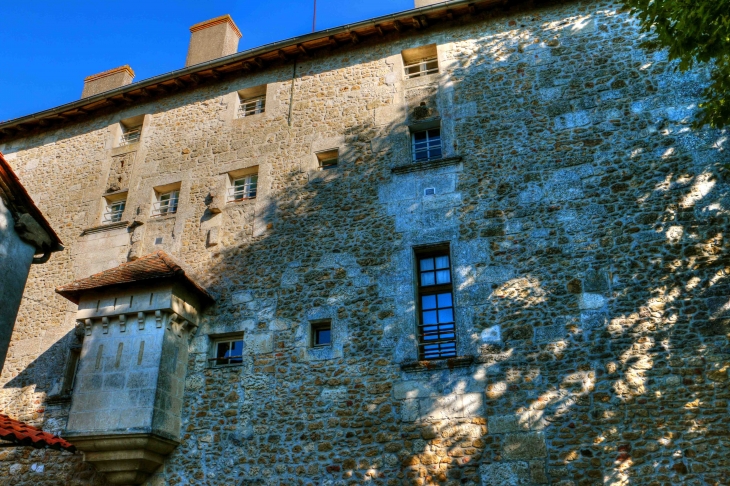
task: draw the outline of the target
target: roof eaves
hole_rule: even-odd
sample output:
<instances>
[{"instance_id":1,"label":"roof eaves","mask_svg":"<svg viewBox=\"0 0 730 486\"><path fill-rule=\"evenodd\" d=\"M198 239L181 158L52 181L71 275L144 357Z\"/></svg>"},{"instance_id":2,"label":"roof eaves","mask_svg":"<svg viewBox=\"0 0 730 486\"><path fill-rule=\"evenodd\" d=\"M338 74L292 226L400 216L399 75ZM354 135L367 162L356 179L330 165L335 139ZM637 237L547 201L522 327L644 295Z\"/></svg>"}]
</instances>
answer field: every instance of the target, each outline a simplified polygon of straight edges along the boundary
<instances>
[{"instance_id":1,"label":"roof eaves","mask_svg":"<svg viewBox=\"0 0 730 486\"><path fill-rule=\"evenodd\" d=\"M113 97L150 87L185 76L207 71L251 59L290 47L295 47L307 42L330 38L335 35L346 33L388 22L398 21L408 17L412 18L467 7L470 12L476 11L477 6L481 7L514 3L515 0L452 0L440 3L387 15L337 27L323 30L268 44L234 54L166 73L92 96L78 100L53 108L0 123L0 134L7 129L22 129L21 125L33 123L51 117L59 116L63 113L77 110L83 113L83 109L108 100Z\"/></svg>"}]
</instances>

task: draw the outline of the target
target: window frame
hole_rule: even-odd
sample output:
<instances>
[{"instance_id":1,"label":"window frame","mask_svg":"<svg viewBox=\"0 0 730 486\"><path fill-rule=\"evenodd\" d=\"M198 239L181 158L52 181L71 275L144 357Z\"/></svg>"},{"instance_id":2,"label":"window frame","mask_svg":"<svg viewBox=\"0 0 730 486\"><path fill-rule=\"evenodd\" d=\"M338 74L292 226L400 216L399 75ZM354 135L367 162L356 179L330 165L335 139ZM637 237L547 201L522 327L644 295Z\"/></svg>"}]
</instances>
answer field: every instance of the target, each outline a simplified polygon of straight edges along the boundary
<instances>
[{"instance_id":1,"label":"window frame","mask_svg":"<svg viewBox=\"0 0 730 486\"><path fill-rule=\"evenodd\" d=\"M410 79L439 73L440 71L438 60L438 56L434 56L432 57L424 58L416 62L406 65L404 62L404 74L406 79ZM419 70L411 73L409 70L417 66ZM428 64L435 63L435 67L428 68Z\"/></svg>"},{"instance_id":2,"label":"window frame","mask_svg":"<svg viewBox=\"0 0 730 486\"><path fill-rule=\"evenodd\" d=\"M331 170L339 168L339 148L316 152L315 154L318 164L318 170L322 171L327 170ZM333 164L326 164L324 163L332 162L334 160Z\"/></svg>"},{"instance_id":3,"label":"window frame","mask_svg":"<svg viewBox=\"0 0 730 486\"><path fill-rule=\"evenodd\" d=\"M440 245L432 247L415 249L414 253L415 257L416 283L417 317L418 354L419 360L428 361L442 359L448 359L457 357L457 341L456 306L453 279L453 259L448 245ZM439 284L436 279L437 268L435 259L440 256L447 256L448 262L449 282ZM422 270L422 260L434 259L434 285L422 285L422 273L432 270ZM437 337L432 341L426 342L424 331L425 327L435 327L438 334L452 334L452 338L443 338ZM438 323L438 310L451 309L451 322ZM424 324L424 311L437 311L437 322L433 324ZM424 310L423 297L436 296L436 307ZM451 306L438 307L438 295L450 294ZM438 345L436 352L428 352L425 347L429 345ZM447 344L446 351L441 350L443 344ZM446 324L446 328L442 330L442 324ZM451 332L447 329L450 324Z\"/></svg>"},{"instance_id":4,"label":"window frame","mask_svg":"<svg viewBox=\"0 0 730 486\"><path fill-rule=\"evenodd\" d=\"M120 141L119 146L127 146L132 144L137 143L141 140L142 124L137 125L128 127L121 123L121 130Z\"/></svg>"},{"instance_id":5,"label":"window frame","mask_svg":"<svg viewBox=\"0 0 730 486\"><path fill-rule=\"evenodd\" d=\"M245 97L239 92L239 103L237 113L237 118L244 118L260 114L265 113L266 103L266 94L250 97ZM253 105L253 107L249 109L249 105Z\"/></svg>"},{"instance_id":6,"label":"window frame","mask_svg":"<svg viewBox=\"0 0 730 486\"><path fill-rule=\"evenodd\" d=\"M332 319L321 319L323 320L311 321L310 324L310 348L323 348L332 346L334 336L333 333ZM317 333L323 330L329 330L329 343L317 343Z\"/></svg>"},{"instance_id":7,"label":"window frame","mask_svg":"<svg viewBox=\"0 0 730 486\"><path fill-rule=\"evenodd\" d=\"M243 365L244 333L234 333L232 334L210 336L211 343L207 362L210 368L223 368L234 367ZM241 354L227 357L218 357L217 354L219 344L232 344L240 341L241 345ZM238 359L239 362L230 363L231 359ZM229 361L225 363L218 363L223 360ZM231 348L229 345L229 351Z\"/></svg>"},{"instance_id":8,"label":"window frame","mask_svg":"<svg viewBox=\"0 0 730 486\"><path fill-rule=\"evenodd\" d=\"M258 172L235 176L229 175L230 179L230 185L227 190L226 203L232 203L246 200L255 199L258 193ZM243 185L244 189L241 191L236 191L236 183L240 181L245 181ZM243 197L235 197L238 192L243 193ZM255 178L255 181L251 181Z\"/></svg>"},{"instance_id":9,"label":"window frame","mask_svg":"<svg viewBox=\"0 0 730 486\"><path fill-rule=\"evenodd\" d=\"M416 163L443 159L444 157L443 135L440 125L427 128L411 129L411 143L412 161ZM416 145L416 136L425 133L426 137L425 141L426 145L426 149L418 149ZM438 136L433 138L434 141L438 137L438 147L431 147L430 142L430 131L438 131ZM419 159L417 154L424 152L427 154L427 157ZM431 156L431 152L438 150L439 154L436 156ZM425 142L417 142L421 144Z\"/></svg>"},{"instance_id":10,"label":"window frame","mask_svg":"<svg viewBox=\"0 0 730 486\"><path fill-rule=\"evenodd\" d=\"M123 213L126 208L126 198L111 201L106 199L105 210L102 215L102 224L109 224L116 223L121 221ZM120 209L114 209L114 206L122 205Z\"/></svg>"},{"instance_id":11,"label":"window frame","mask_svg":"<svg viewBox=\"0 0 730 486\"><path fill-rule=\"evenodd\" d=\"M179 198L180 188L174 189L165 192L157 191L155 195L156 199L155 203L153 204L152 217L162 217L176 214L179 207ZM171 205L170 203L165 206L167 208L163 213L162 207L162 203L166 201L174 201L175 203L172 211L169 209ZM170 198L164 201L162 198L166 196L170 196Z\"/></svg>"}]
</instances>

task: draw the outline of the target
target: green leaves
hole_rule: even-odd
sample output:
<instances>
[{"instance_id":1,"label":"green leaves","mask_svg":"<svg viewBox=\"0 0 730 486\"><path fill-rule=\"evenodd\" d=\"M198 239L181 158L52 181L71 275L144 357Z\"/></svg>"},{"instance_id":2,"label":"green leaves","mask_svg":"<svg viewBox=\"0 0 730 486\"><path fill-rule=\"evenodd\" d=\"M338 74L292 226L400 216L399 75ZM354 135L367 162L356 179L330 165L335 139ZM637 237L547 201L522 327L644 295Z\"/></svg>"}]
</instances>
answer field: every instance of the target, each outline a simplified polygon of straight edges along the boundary
<instances>
[{"instance_id":1,"label":"green leaves","mask_svg":"<svg viewBox=\"0 0 730 486\"><path fill-rule=\"evenodd\" d=\"M700 105L700 114L695 126L709 125L713 127L720 128L730 124L730 0L623 0L623 2L640 21L642 30L653 38L650 43L668 49L670 60L677 60L680 71L686 71L697 65L706 65L710 70L711 75L710 84L703 92L704 101Z\"/></svg>"}]
</instances>

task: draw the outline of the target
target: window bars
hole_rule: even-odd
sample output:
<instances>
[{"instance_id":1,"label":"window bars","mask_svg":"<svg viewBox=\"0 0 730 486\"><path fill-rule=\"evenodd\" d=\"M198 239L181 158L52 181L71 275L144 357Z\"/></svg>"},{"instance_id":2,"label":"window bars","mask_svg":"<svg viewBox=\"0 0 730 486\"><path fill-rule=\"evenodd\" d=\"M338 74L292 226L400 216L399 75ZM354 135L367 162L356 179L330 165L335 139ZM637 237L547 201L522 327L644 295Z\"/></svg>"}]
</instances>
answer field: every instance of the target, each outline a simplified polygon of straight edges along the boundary
<instances>
[{"instance_id":1,"label":"window bars","mask_svg":"<svg viewBox=\"0 0 730 486\"><path fill-rule=\"evenodd\" d=\"M103 223L105 224L117 222L121 221L121 218L126 204L126 200L112 202L106 206L106 209L103 215Z\"/></svg>"},{"instance_id":2,"label":"window bars","mask_svg":"<svg viewBox=\"0 0 730 486\"><path fill-rule=\"evenodd\" d=\"M428 59L425 59L416 63L405 66L405 75L407 79L433 74L439 72L438 62L437 58L432 58Z\"/></svg>"},{"instance_id":3,"label":"window bars","mask_svg":"<svg viewBox=\"0 0 730 486\"><path fill-rule=\"evenodd\" d=\"M416 132L412 136L412 146L413 160L417 162L432 160L442 158L442 149L440 132L440 128L435 128Z\"/></svg>"},{"instance_id":4,"label":"window bars","mask_svg":"<svg viewBox=\"0 0 730 486\"><path fill-rule=\"evenodd\" d=\"M243 339L226 339L226 340L217 340L214 345L214 356L207 360L215 366L222 366L242 364L243 360Z\"/></svg>"},{"instance_id":5,"label":"window bars","mask_svg":"<svg viewBox=\"0 0 730 486\"><path fill-rule=\"evenodd\" d=\"M154 203L153 208L152 216L157 217L176 213L178 205L179 191L171 191L171 192L160 194L157 201Z\"/></svg>"},{"instance_id":6,"label":"window bars","mask_svg":"<svg viewBox=\"0 0 730 486\"><path fill-rule=\"evenodd\" d=\"M257 193L257 187L258 175L254 174L234 180L231 187L228 190L228 202L233 202L255 198Z\"/></svg>"},{"instance_id":7,"label":"window bars","mask_svg":"<svg viewBox=\"0 0 730 486\"><path fill-rule=\"evenodd\" d=\"M257 97L248 99L240 99L239 113L239 117L244 117L253 115L265 112L266 97L264 96Z\"/></svg>"},{"instance_id":8,"label":"window bars","mask_svg":"<svg viewBox=\"0 0 730 486\"><path fill-rule=\"evenodd\" d=\"M419 350L420 358L425 360L456 357L456 338L452 281L450 267L450 258L447 251L418 256L418 269L419 279L418 283L419 313Z\"/></svg>"},{"instance_id":9,"label":"window bars","mask_svg":"<svg viewBox=\"0 0 730 486\"><path fill-rule=\"evenodd\" d=\"M138 126L127 128L123 128L123 132L121 138L120 145L123 146L138 142L141 136L142 126Z\"/></svg>"}]
</instances>

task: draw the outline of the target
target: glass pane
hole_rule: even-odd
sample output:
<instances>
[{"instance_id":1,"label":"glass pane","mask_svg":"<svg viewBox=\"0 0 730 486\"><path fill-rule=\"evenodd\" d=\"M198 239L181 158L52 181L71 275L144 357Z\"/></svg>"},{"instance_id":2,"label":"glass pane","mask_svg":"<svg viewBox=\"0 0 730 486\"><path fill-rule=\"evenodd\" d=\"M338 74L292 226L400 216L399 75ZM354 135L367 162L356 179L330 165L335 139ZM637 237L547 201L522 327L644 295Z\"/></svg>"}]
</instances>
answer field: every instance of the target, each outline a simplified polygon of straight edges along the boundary
<instances>
[{"instance_id":1,"label":"glass pane","mask_svg":"<svg viewBox=\"0 0 730 486\"><path fill-rule=\"evenodd\" d=\"M435 274L432 272L425 272L421 274L421 285L424 286L434 285L435 283Z\"/></svg>"},{"instance_id":2,"label":"glass pane","mask_svg":"<svg viewBox=\"0 0 730 486\"><path fill-rule=\"evenodd\" d=\"M436 273L436 283L439 284L445 284L450 282L450 274L449 270L438 270Z\"/></svg>"},{"instance_id":3,"label":"glass pane","mask_svg":"<svg viewBox=\"0 0 730 486\"><path fill-rule=\"evenodd\" d=\"M230 351L230 347L228 342L224 342L222 343L218 343L217 348L216 357L220 358L222 357L226 357Z\"/></svg>"},{"instance_id":4,"label":"glass pane","mask_svg":"<svg viewBox=\"0 0 730 486\"><path fill-rule=\"evenodd\" d=\"M233 356L241 356L243 351L243 342L241 341L235 341L230 344L232 345L231 354Z\"/></svg>"},{"instance_id":5,"label":"glass pane","mask_svg":"<svg viewBox=\"0 0 730 486\"><path fill-rule=\"evenodd\" d=\"M442 152L440 148L436 148L438 149L432 149L430 153L430 158L433 159L437 159L442 157Z\"/></svg>"},{"instance_id":6,"label":"glass pane","mask_svg":"<svg viewBox=\"0 0 730 486\"><path fill-rule=\"evenodd\" d=\"M435 258L436 266L437 269L441 269L448 268L449 266L449 257L447 256L439 256Z\"/></svg>"},{"instance_id":7,"label":"glass pane","mask_svg":"<svg viewBox=\"0 0 730 486\"><path fill-rule=\"evenodd\" d=\"M437 307L436 304L436 296L434 295L431 295L427 296L423 296L422 299L422 308L425 310L435 309Z\"/></svg>"},{"instance_id":8,"label":"glass pane","mask_svg":"<svg viewBox=\"0 0 730 486\"><path fill-rule=\"evenodd\" d=\"M452 307L452 297L451 293L446 293L442 294L438 294L438 306L439 308Z\"/></svg>"},{"instance_id":9,"label":"glass pane","mask_svg":"<svg viewBox=\"0 0 730 486\"><path fill-rule=\"evenodd\" d=\"M432 60L434 61L428 61L426 65L428 70L435 69L439 68L438 67L438 61L436 60Z\"/></svg>"},{"instance_id":10,"label":"glass pane","mask_svg":"<svg viewBox=\"0 0 730 486\"><path fill-rule=\"evenodd\" d=\"M160 197L160 201L166 201L170 199L171 195L171 193L165 193L167 194L162 194Z\"/></svg>"},{"instance_id":11,"label":"glass pane","mask_svg":"<svg viewBox=\"0 0 730 486\"><path fill-rule=\"evenodd\" d=\"M424 312L423 313L423 324L425 325L432 324L436 324L437 322L437 312L435 311L426 311Z\"/></svg>"},{"instance_id":12,"label":"glass pane","mask_svg":"<svg viewBox=\"0 0 730 486\"><path fill-rule=\"evenodd\" d=\"M315 343L319 345L323 345L330 344L331 340L331 329L321 329L316 331Z\"/></svg>"},{"instance_id":13,"label":"glass pane","mask_svg":"<svg viewBox=\"0 0 730 486\"><path fill-rule=\"evenodd\" d=\"M440 129L436 128L437 129L432 129L428 130L428 136L431 138L436 137L440 137Z\"/></svg>"},{"instance_id":14,"label":"glass pane","mask_svg":"<svg viewBox=\"0 0 730 486\"><path fill-rule=\"evenodd\" d=\"M423 132L416 132L414 135L414 140L417 142L421 141L425 141L427 137L427 132L425 131L421 131Z\"/></svg>"},{"instance_id":15,"label":"glass pane","mask_svg":"<svg viewBox=\"0 0 730 486\"><path fill-rule=\"evenodd\" d=\"M433 270L434 268L434 261L431 257L426 259L421 259L420 262L420 267L421 271L426 271Z\"/></svg>"},{"instance_id":16,"label":"glass pane","mask_svg":"<svg viewBox=\"0 0 730 486\"><path fill-rule=\"evenodd\" d=\"M453 313L451 308L447 309L442 309L438 311L438 316L439 322L453 322Z\"/></svg>"},{"instance_id":17,"label":"glass pane","mask_svg":"<svg viewBox=\"0 0 730 486\"><path fill-rule=\"evenodd\" d=\"M253 185L257 185L258 175L253 175L251 176L250 177L250 183Z\"/></svg>"}]
</instances>

